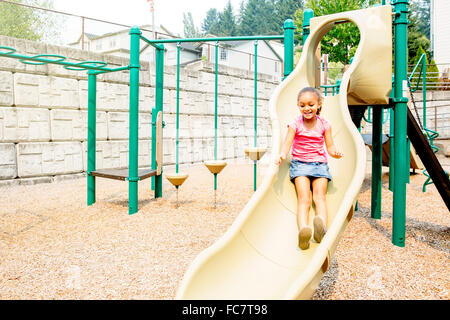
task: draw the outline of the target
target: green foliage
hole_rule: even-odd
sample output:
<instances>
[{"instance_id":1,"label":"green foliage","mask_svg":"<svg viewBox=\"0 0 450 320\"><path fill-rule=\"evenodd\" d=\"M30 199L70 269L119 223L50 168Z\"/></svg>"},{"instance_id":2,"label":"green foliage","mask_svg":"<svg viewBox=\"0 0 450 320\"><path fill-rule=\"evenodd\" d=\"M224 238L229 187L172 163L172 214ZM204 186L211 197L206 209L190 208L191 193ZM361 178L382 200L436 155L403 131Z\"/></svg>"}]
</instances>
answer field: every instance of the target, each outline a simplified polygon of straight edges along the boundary
<instances>
[{"instance_id":1,"label":"green foliage","mask_svg":"<svg viewBox=\"0 0 450 320\"><path fill-rule=\"evenodd\" d=\"M342 78L343 72L342 72L344 65L343 63L339 62L330 62L328 65L328 73L327 75L329 83L336 84L337 80L341 78Z\"/></svg>"},{"instance_id":2,"label":"green foliage","mask_svg":"<svg viewBox=\"0 0 450 320\"><path fill-rule=\"evenodd\" d=\"M429 39L430 33L430 15L429 11L430 7L429 1L417 0L411 1L408 15L408 19L410 22L408 26L408 65L414 64L415 66L414 60L420 47L427 53L427 56L431 56L430 55L431 44Z\"/></svg>"},{"instance_id":3,"label":"green foliage","mask_svg":"<svg viewBox=\"0 0 450 320\"><path fill-rule=\"evenodd\" d=\"M329 54L330 61L339 62L347 64L355 52L360 40L360 34L358 29L355 24L351 23L337 25L324 36L321 42L321 49L323 54ZM337 0L333 1L321 0L308 0L304 6L313 10L315 16L327 15L340 12L360 9L372 6L381 1L375 0ZM303 25L303 9L298 9L295 14L295 18L294 22L297 28L297 35L299 38Z\"/></svg>"},{"instance_id":4,"label":"green foliage","mask_svg":"<svg viewBox=\"0 0 450 320\"><path fill-rule=\"evenodd\" d=\"M228 1L228 2L223 11L223 12L219 13L219 24L220 28L217 32L216 34L220 36L235 36L237 32L236 19L233 13L233 9L231 3L231 1Z\"/></svg>"},{"instance_id":5,"label":"green foliage","mask_svg":"<svg viewBox=\"0 0 450 320\"><path fill-rule=\"evenodd\" d=\"M187 12L189 13L183 13L183 14L184 36L187 38L196 38L200 36L200 32L197 29L194 24L193 19L191 12Z\"/></svg>"},{"instance_id":6,"label":"green foliage","mask_svg":"<svg viewBox=\"0 0 450 320\"><path fill-rule=\"evenodd\" d=\"M304 0L279 0L275 2L275 13L274 17L276 25L279 29L278 33L283 33L284 32L282 28L284 24L285 20L290 19L294 20L296 11L303 8Z\"/></svg>"},{"instance_id":7,"label":"green foliage","mask_svg":"<svg viewBox=\"0 0 450 320\"><path fill-rule=\"evenodd\" d=\"M274 27L275 23L273 18L271 18L274 11L273 1L267 0L248 0L244 8L244 11L240 13L241 22L238 28L238 35L260 35L279 34Z\"/></svg>"},{"instance_id":8,"label":"green foliage","mask_svg":"<svg viewBox=\"0 0 450 320\"><path fill-rule=\"evenodd\" d=\"M284 21L289 18L294 19L294 14L297 9L302 7L304 0L242 0L237 15L234 15L230 0L222 11L219 12L215 9L209 9L202 23L202 30L204 34L211 34L223 36L246 35L261 35L282 34Z\"/></svg>"},{"instance_id":9,"label":"green foliage","mask_svg":"<svg viewBox=\"0 0 450 320\"><path fill-rule=\"evenodd\" d=\"M427 67L427 84L431 84L433 85L433 89L439 82L439 70L436 64L434 59L432 59L430 64Z\"/></svg>"},{"instance_id":10,"label":"green foliage","mask_svg":"<svg viewBox=\"0 0 450 320\"><path fill-rule=\"evenodd\" d=\"M424 35L430 40L430 0L410 0L409 13L408 19L410 20L410 24L416 28L418 32Z\"/></svg>"},{"instance_id":11,"label":"green foliage","mask_svg":"<svg viewBox=\"0 0 450 320\"><path fill-rule=\"evenodd\" d=\"M207 11L206 16L202 23L202 27L203 34L208 34L210 33L215 34L218 32L219 26L219 15L218 11L214 8L212 8Z\"/></svg>"},{"instance_id":12,"label":"green foliage","mask_svg":"<svg viewBox=\"0 0 450 320\"><path fill-rule=\"evenodd\" d=\"M413 60L413 64L409 64L409 72L412 72L414 68L417 64L423 54L425 54L426 72L426 81L427 85L431 85L434 87L439 81L439 70L434 60L435 59L431 59L431 63L428 62L430 57L424 49L420 45ZM421 70L421 65L416 70L414 77L411 81L411 86L416 87L418 78L420 74ZM420 90L422 87L422 79L418 86Z\"/></svg>"},{"instance_id":13,"label":"green foliage","mask_svg":"<svg viewBox=\"0 0 450 320\"><path fill-rule=\"evenodd\" d=\"M43 11L8 3L0 2L0 15L1 19L0 28L0 34L2 35L24 39L37 41L44 40L57 40L59 33L60 28L57 27L58 20L48 12ZM15 2L46 8L53 8L53 0L16 0Z\"/></svg>"}]
</instances>

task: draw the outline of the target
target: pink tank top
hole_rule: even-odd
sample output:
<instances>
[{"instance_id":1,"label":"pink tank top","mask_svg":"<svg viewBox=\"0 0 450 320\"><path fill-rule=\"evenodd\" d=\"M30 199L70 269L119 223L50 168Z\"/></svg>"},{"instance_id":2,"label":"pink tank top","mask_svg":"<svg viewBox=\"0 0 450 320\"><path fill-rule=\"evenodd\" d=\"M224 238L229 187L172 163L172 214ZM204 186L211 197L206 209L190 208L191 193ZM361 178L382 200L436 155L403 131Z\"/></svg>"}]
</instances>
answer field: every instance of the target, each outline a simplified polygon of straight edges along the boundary
<instances>
[{"instance_id":1,"label":"pink tank top","mask_svg":"<svg viewBox=\"0 0 450 320\"><path fill-rule=\"evenodd\" d=\"M331 125L328 121L316 115L317 120L315 128L308 129L304 126L302 114L297 119L288 125L290 127L295 130L295 134L292 146L292 155L294 159L306 162L317 162L328 163L324 143L324 137L325 131L329 129Z\"/></svg>"}]
</instances>

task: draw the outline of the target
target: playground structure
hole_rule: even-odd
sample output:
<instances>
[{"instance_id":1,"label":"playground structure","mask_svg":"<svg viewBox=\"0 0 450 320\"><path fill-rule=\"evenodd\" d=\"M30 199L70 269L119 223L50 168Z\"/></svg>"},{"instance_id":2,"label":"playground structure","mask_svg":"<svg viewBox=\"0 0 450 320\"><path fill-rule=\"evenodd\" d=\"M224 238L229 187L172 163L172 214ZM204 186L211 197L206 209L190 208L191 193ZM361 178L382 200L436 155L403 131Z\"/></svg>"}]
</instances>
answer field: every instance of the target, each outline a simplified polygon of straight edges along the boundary
<instances>
[{"instance_id":1,"label":"playground structure","mask_svg":"<svg viewBox=\"0 0 450 320\"><path fill-rule=\"evenodd\" d=\"M393 108L393 132L390 173L391 186L394 193L392 243L400 247L405 247L406 184L409 177L409 164L408 135L430 174L436 178L435 184L449 209L450 194L449 181L407 106L406 34L408 1L394 1L395 59L394 90L390 98L392 83L392 40L391 35L392 11L389 5L313 18L311 12L305 12L304 27L309 27L309 32L304 33L304 50L296 68L275 91L270 102L273 136L273 150L276 155L280 148L287 123L298 114L292 104L300 88L307 86L319 87L321 81L316 76L320 64L315 53L322 37L338 23L354 22L360 30L361 40L352 65L341 81L339 94L325 97L323 104L323 114L333 125L333 139L346 156L340 160L330 159L329 163L333 181L328 185L327 198L329 213L329 229L321 243L312 243L308 250L302 251L297 246L296 206L298 197L288 175L289 161L283 162L279 168L274 163L269 169L261 185L230 228L216 243L199 254L190 266L177 292L177 299L302 299L311 297L329 266L331 258L342 234L356 207L356 199L364 178L365 170L365 146L361 136L349 117L348 105L372 106L374 114L372 140L372 197L371 218L381 219L382 117L383 108ZM311 208L310 219L315 215Z\"/></svg>"},{"instance_id":2,"label":"playground structure","mask_svg":"<svg viewBox=\"0 0 450 320\"><path fill-rule=\"evenodd\" d=\"M161 189L162 169L161 161L158 164L157 147L158 142L161 138L152 139L152 154L154 149L155 154L152 158L152 170L144 172L139 172L137 161L137 114L138 102L137 102L139 71L139 55L133 54L133 52L139 51L138 41L141 39L150 43L157 49L157 58L156 105L151 117L153 117L152 126L154 133L153 137L157 136L157 131L162 132L163 125L162 116L162 97L163 77L162 79L164 47L155 41L140 38L139 31L137 28L133 28L131 32L132 53L130 57L130 65L118 68L106 68L101 62L89 61L78 63L69 63L64 61L63 57L52 55L40 55L32 57L28 57L14 54L12 49L1 55L23 60L24 63L51 63L64 65L67 69L76 71L89 70L89 116L88 121L89 125L88 152L88 157L90 165L88 169L88 203L89 205L95 202L95 176L104 177L129 181L129 214L137 212L137 185L138 181L153 176L154 181L155 197L161 197L162 193ZM96 75L107 72L123 71L121 70L130 70L130 167L128 172L103 172L99 170L95 170L95 91ZM359 190L358 184L361 177L361 169L364 165L365 159L357 152L355 152L357 161L355 161L356 167L350 184L334 189L330 187L330 193L339 189L339 192L348 193L344 196L345 200L339 204L333 219L333 226L327 236L329 240L322 243L309 253L311 258L305 257L302 263L307 262L304 266L307 267L307 274L302 274L302 282L306 281L311 278L306 278L319 268L321 270L313 276L312 281L312 287L305 290L300 290L298 281L292 284L292 290L284 297L307 297L314 286L326 270L330 260L333 250L337 244L339 236L344 229L346 224L351 217L351 213L354 207L354 201ZM300 85L313 84L314 77L310 71L308 64L316 63L310 53L314 51L314 47L321 40L320 32L325 32L326 28L319 31L322 26L332 27L334 22L327 24L327 19L341 22L342 20L349 19L353 21L360 21L360 26L364 19L357 17L359 13L344 13L331 17L326 17L316 18L311 21L311 27L312 39L306 44L305 57L299 65L303 65L290 76L285 78L285 82L277 90L278 97L281 96L280 92L284 90L297 90ZM345 109L346 104L341 104L342 99L347 99L346 95L341 95L334 97L330 97L327 102L330 106L326 112L334 112L329 114L325 112L325 116L335 119L341 119L346 125L341 129L349 132L349 141L354 141L354 151L361 151L361 141L349 124L347 115L341 111ZM402 234L402 213L400 209L403 203L403 215L405 210L404 205L404 200L402 203L402 188L406 182L400 178L395 177L395 184L393 184L394 194L394 221L396 221L393 232L393 241L395 245L404 246L404 229ZM392 103L396 104L395 108L395 112L406 105L406 100L404 96L401 96L402 90L396 89L395 93L401 93L389 101L385 99L381 102L374 100L364 103L374 105L374 138L378 129L375 128L380 121L381 107L388 108L392 107ZM286 173L286 166L278 172L269 171L262 185L241 214L231 230L224 237L229 237L233 230L236 231L235 225L243 222L245 214L249 212L249 208L257 205L258 199L262 199L263 189L268 186L268 181L277 174L281 175ZM406 147L406 132L402 131L397 128L394 139L394 143L392 155L396 165L390 168L400 172L407 171L402 166L407 160L401 157L401 148L404 143ZM356 58L355 64L348 76L343 81L342 92L346 93L348 89L355 88L356 84L355 77L362 71L357 69L361 59ZM407 27L403 19L406 14L405 9L401 7L408 1L397 1L396 3L399 7L396 27ZM274 137L280 137L281 133L276 130L280 128L275 121L291 118L286 114L282 113L274 116ZM295 226L295 222L292 222L292 217L280 222L279 226L287 229L277 229L280 230L292 230ZM287 195L289 203L289 208L285 214L291 215L292 209L292 201L296 195L291 193ZM381 160L377 153L381 144L374 139L374 159ZM379 180L374 175L372 181L374 184L373 192L379 186L381 189L381 171ZM289 46L285 46L288 50L285 67L285 75L290 75L289 64ZM381 199L371 207L375 214L375 218ZM219 246L225 244L223 239L213 248L208 251L216 250ZM283 96L277 104L280 105L282 101L289 101L292 99ZM290 250L295 243L295 240L290 239L288 234L285 240L291 241ZM279 186L286 189L293 188L288 184L280 184ZM295 84L290 84L293 79L300 79L302 82ZM381 167L380 161L375 166L374 174ZM394 126L397 126L401 114L395 116L396 121ZM263 207L262 212L267 213L268 208L264 208L264 205L260 203L259 206ZM338 183L346 184L348 182L337 178ZM293 28L286 28L287 32L293 33ZM279 100L272 98L272 104ZM438 167L440 166L432 163L431 167ZM267 223L271 228L275 228L273 224ZM260 236L264 238L268 235L263 233ZM219 41L215 37L209 41ZM328 200L334 204L338 200ZM408 118L408 124L414 122ZM372 193L376 200L376 191ZM280 251L280 255L284 255L285 251ZM273 139L276 147L277 139ZM298 253L294 253L294 257L298 257ZM180 42L179 38L172 41ZM352 79L351 86L347 83ZM358 88L353 92L358 94ZM347 154L352 155L352 152L345 152ZM416 145L423 145L422 141ZM351 171L351 167L344 169ZM282 290L276 293L283 294ZM403 144L401 137L405 138ZM398 144L396 139L401 139ZM184 41L192 41L185 38ZM396 79L402 79L399 75ZM256 146L256 134L255 136L255 148ZM404 216L403 218L403 230L404 228ZM408 136L410 128L408 125ZM268 246L270 241L266 240ZM231 250L233 255L237 254ZM275 36L279 39L282 36ZM372 10L382 10L373 8ZM255 133L256 131L256 121L255 123ZM222 280L226 282L228 278ZM206 41L204 38L200 41ZM294 273L289 276L295 276ZM412 135L417 129L410 134ZM269 218L266 222L270 222ZM277 235L283 234L279 232ZM204 253L201 257L205 257ZM200 286L197 282L196 286ZM232 294L236 294L235 290ZM256 230L256 233L261 232ZM332 111L333 108L337 110Z\"/></svg>"},{"instance_id":3,"label":"playground structure","mask_svg":"<svg viewBox=\"0 0 450 320\"><path fill-rule=\"evenodd\" d=\"M248 299L303 299L311 297L328 267L341 235L353 214L356 199L365 176L365 146L361 136L353 124L347 109L348 101L355 101L355 97L364 97L360 104L388 104L391 85L391 34L389 30L391 18L390 5L362 10L347 12L311 19L310 33L304 46L303 52L297 67L277 88L270 101L270 113L272 121L274 154L278 153L289 122L298 115L298 110L293 106L299 90L306 86L317 86L316 70L318 63L316 51L321 39L337 22L352 21L360 28L362 36L354 63L342 80L341 94L325 97L321 113L333 124L333 139L346 156L339 160L329 159L329 165L333 179L328 186L327 199L329 210L329 229L321 243L312 242L309 250L300 250L297 245L298 230L296 220L297 194L288 174L290 158L279 166L272 163L261 185L224 236L212 246L202 252L190 266L177 293L177 299ZM366 23L370 19L376 27L369 27ZM310 220L314 214L314 209L310 210ZM379 63L373 64L376 56Z\"/></svg>"}]
</instances>

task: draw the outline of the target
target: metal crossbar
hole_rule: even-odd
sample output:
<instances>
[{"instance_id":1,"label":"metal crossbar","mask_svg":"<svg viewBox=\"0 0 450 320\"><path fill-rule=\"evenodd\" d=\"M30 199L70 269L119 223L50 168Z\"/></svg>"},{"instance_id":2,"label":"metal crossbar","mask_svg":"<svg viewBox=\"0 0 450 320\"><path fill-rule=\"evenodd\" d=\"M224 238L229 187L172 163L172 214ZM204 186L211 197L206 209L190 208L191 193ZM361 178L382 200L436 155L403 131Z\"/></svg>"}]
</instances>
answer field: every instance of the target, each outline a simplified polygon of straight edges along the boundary
<instances>
[{"instance_id":1,"label":"metal crossbar","mask_svg":"<svg viewBox=\"0 0 450 320\"><path fill-rule=\"evenodd\" d=\"M16 49L11 47L4 46L0 46L0 52L0 57L5 57L17 59L21 62L25 64L36 65L40 65L51 64L62 65L65 69L75 71L79 71L92 70L96 74L119 71L128 70L131 66L125 66L114 68L107 68L107 63L102 61L92 61L70 62L65 61L67 58L61 55L49 54L40 54L33 56L29 56L21 54L16 54ZM5 52L1 52L3 50Z\"/></svg>"}]
</instances>

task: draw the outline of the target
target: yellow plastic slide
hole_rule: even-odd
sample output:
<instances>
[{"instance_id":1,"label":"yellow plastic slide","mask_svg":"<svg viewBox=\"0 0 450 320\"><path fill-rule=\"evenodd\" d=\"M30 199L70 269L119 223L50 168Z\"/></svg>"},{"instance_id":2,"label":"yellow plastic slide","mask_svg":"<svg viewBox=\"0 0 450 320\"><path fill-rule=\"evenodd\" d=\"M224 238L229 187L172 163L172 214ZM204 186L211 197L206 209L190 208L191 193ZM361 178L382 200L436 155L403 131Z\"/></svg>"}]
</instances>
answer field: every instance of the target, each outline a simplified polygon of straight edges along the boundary
<instances>
[{"instance_id":1,"label":"yellow plastic slide","mask_svg":"<svg viewBox=\"0 0 450 320\"><path fill-rule=\"evenodd\" d=\"M278 167L272 161L261 184L232 225L218 241L198 255L189 267L177 291L175 299L309 299L317 288L323 275L326 271L341 236L352 215L355 202L365 176L366 154L363 140L350 118L347 105L387 104L391 86L392 45L391 38L391 8L389 5L313 18L311 22L311 33L306 43L300 60L294 71L277 87L270 100L270 111L273 138L272 155L278 155L289 122L299 115L296 99L298 91L305 86L317 86L317 68L319 64L315 53L322 37L337 23L348 21L353 22L360 28L361 40L349 71L344 74L340 95L325 98L322 115L331 122L335 143L345 156L338 160L329 157L329 165L333 180L328 186L327 199L329 211L329 224L328 231L320 244L312 241L309 250L298 249L298 228L296 220L297 197L295 189L289 178L289 158ZM310 213L310 224L315 213L313 207Z\"/></svg>"}]
</instances>

